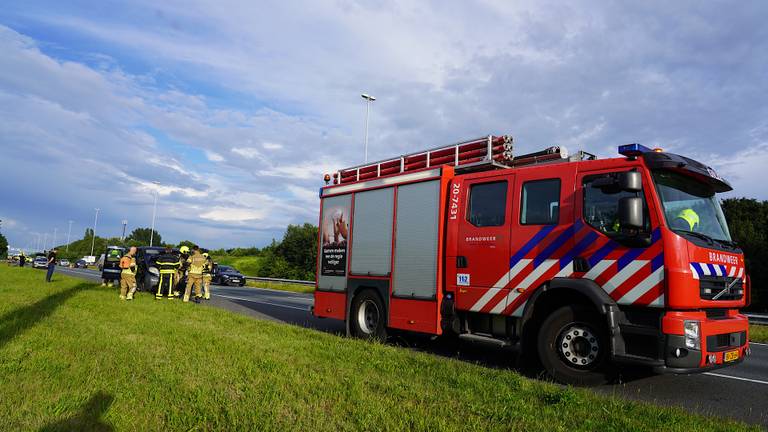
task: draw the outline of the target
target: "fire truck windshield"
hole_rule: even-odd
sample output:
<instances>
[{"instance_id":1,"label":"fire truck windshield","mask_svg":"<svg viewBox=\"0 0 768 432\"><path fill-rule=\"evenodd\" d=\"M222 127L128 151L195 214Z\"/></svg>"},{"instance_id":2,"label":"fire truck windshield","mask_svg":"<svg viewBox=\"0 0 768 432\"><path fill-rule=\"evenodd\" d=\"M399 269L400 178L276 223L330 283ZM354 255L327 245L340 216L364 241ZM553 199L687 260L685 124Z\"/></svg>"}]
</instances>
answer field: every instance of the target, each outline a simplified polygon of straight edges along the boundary
<instances>
[{"instance_id":1,"label":"fire truck windshield","mask_svg":"<svg viewBox=\"0 0 768 432\"><path fill-rule=\"evenodd\" d=\"M675 172L667 170L654 170L653 175L657 190L660 196L668 226L674 231L696 235L717 241L731 243L731 239L727 224L719 202L712 187L691 177Z\"/></svg>"}]
</instances>

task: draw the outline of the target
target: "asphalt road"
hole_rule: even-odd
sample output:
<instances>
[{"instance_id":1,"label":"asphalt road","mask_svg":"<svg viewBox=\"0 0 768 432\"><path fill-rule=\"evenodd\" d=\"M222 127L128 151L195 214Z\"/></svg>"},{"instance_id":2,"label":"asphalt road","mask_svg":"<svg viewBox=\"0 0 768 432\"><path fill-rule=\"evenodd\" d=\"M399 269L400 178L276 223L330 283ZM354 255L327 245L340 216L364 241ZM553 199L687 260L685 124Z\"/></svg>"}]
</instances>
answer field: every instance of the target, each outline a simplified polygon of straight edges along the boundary
<instances>
[{"instance_id":1,"label":"asphalt road","mask_svg":"<svg viewBox=\"0 0 768 432\"><path fill-rule=\"evenodd\" d=\"M731 418L759 425L768 429L768 345L752 343L752 355L741 364L707 373L683 376L675 375L656 375L642 369L630 369L622 372L621 383L597 387L594 391L628 399L640 400L668 406L678 406L688 411ZM308 311L313 302L312 295L262 289L213 286L212 299L208 304L258 318L293 324L337 334L344 334L344 324L339 321L314 318ZM392 343L413 349L439 355L482 364L494 368L511 368L511 353L497 348L463 342L451 344L421 336L398 335L394 337ZM99 273L92 270L57 268L57 272L100 282Z\"/></svg>"}]
</instances>

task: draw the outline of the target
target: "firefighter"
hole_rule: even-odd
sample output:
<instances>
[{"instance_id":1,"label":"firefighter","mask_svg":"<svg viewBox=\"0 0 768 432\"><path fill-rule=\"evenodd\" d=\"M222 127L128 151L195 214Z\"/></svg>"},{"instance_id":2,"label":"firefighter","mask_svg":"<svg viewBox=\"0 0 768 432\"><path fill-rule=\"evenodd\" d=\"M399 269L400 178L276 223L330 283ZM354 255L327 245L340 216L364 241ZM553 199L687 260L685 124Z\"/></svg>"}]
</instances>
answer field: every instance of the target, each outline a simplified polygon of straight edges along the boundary
<instances>
[{"instance_id":1,"label":"firefighter","mask_svg":"<svg viewBox=\"0 0 768 432\"><path fill-rule=\"evenodd\" d=\"M155 261L159 269L160 279L158 285L158 290L156 294L156 299L162 299L164 290L167 294L167 299L172 300L174 296L175 277L177 274L181 264L179 261L179 257L173 253L171 247L166 247L164 253L158 257Z\"/></svg>"},{"instance_id":2,"label":"firefighter","mask_svg":"<svg viewBox=\"0 0 768 432\"><path fill-rule=\"evenodd\" d=\"M184 302L188 302L190 297L192 287L194 286L195 290L195 302L199 304L201 296L201 286L203 283L203 270L207 263L207 259L200 252L199 247L195 245L191 256L187 260L189 270L187 277L186 287L183 299Z\"/></svg>"},{"instance_id":3,"label":"firefighter","mask_svg":"<svg viewBox=\"0 0 768 432\"><path fill-rule=\"evenodd\" d=\"M204 299L210 300L210 286L212 279L213 261L207 252L202 254L206 258L206 262L203 268L203 283Z\"/></svg>"},{"instance_id":4,"label":"firefighter","mask_svg":"<svg viewBox=\"0 0 768 432\"><path fill-rule=\"evenodd\" d=\"M697 230L700 224L700 219L698 215L692 208L687 208L680 211L674 218L671 223L673 229L680 229L694 232Z\"/></svg>"},{"instance_id":5,"label":"firefighter","mask_svg":"<svg viewBox=\"0 0 768 432\"><path fill-rule=\"evenodd\" d=\"M131 247L128 253L120 259L119 266L121 268L120 287L120 293L119 298L122 300L132 300L136 287L136 280L135 278L137 266L135 256L137 251L136 247Z\"/></svg>"},{"instance_id":6,"label":"firefighter","mask_svg":"<svg viewBox=\"0 0 768 432\"><path fill-rule=\"evenodd\" d=\"M183 287L179 285L182 283L183 278L188 270L188 265L189 253L190 251L188 246L184 245L179 248L180 256L179 260L181 264L181 266L177 273L176 278L176 283L174 293L178 297Z\"/></svg>"}]
</instances>

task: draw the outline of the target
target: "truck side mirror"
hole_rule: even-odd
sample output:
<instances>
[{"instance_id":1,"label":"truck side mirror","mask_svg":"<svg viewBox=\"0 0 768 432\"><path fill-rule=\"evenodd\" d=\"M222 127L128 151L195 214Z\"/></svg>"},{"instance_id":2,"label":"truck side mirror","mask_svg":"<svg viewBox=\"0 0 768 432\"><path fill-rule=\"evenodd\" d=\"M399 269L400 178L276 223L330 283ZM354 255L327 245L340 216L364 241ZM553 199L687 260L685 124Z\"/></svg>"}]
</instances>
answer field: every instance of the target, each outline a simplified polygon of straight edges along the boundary
<instances>
[{"instance_id":1,"label":"truck side mirror","mask_svg":"<svg viewBox=\"0 0 768 432\"><path fill-rule=\"evenodd\" d=\"M642 189L642 178L640 172L636 171L629 171L620 173L618 180L619 185L622 190L629 192L640 192Z\"/></svg>"},{"instance_id":2,"label":"truck side mirror","mask_svg":"<svg viewBox=\"0 0 768 432\"><path fill-rule=\"evenodd\" d=\"M641 198L637 197L625 197L620 199L618 205L619 221L622 228L638 229L639 230L643 228L643 203Z\"/></svg>"}]
</instances>

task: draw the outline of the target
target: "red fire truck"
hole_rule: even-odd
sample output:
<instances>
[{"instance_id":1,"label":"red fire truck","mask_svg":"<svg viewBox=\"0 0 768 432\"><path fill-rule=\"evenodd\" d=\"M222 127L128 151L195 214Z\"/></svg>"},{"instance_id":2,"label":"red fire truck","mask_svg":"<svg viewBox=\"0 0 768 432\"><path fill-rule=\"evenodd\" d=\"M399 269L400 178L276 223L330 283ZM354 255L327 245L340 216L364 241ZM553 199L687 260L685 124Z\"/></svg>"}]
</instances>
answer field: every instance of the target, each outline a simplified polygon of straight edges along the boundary
<instances>
[{"instance_id":1,"label":"red fire truck","mask_svg":"<svg viewBox=\"0 0 768 432\"><path fill-rule=\"evenodd\" d=\"M739 363L749 354L747 318L737 310L749 303L749 279L745 273L743 253L732 240L716 194L733 188L710 167L687 157L635 144L619 146L620 157L600 160L583 150L571 155L559 147L517 156L509 136L490 136L341 170L326 178L326 186L321 189L320 233L314 315L344 320L350 335L366 338L384 338L391 329L490 341L519 349L523 355L534 355L552 378L565 383L596 384L609 379L618 364L647 365L660 372L685 373L704 371Z\"/></svg>"}]
</instances>

